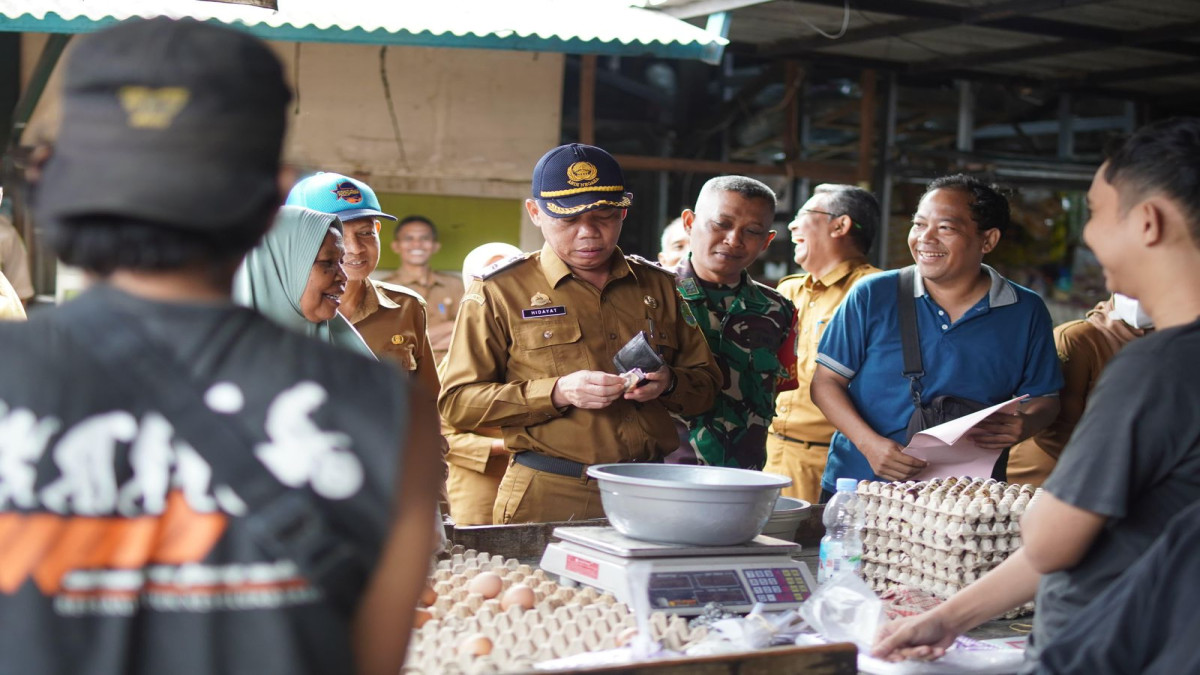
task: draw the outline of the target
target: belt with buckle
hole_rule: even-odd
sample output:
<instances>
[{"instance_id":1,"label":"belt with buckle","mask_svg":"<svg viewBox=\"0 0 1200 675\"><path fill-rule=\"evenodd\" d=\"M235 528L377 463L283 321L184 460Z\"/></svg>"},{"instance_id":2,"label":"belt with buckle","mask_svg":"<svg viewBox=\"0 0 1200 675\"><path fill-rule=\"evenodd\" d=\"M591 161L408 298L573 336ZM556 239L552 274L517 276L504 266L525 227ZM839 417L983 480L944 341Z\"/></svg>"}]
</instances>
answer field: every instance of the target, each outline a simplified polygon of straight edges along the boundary
<instances>
[{"instance_id":1,"label":"belt with buckle","mask_svg":"<svg viewBox=\"0 0 1200 675\"><path fill-rule=\"evenodd\" d=\"M783 440L795 443L805 444L811 447L829 447L829 443L815 442L795 438L776 432L769 432L774 436Z\"/></svg>"},{"instance_id":2,"label":"belt with buckle","mask_svg":"<svg viewBox=\"0 0 1200 675\"><path fill-rule=\"evenodd\" d=\"M587 479L586 471L589 465L569 460L550 456L531 451L524 451L514 455L513 461L534 470L574 478Z\"/></svg>"}]
</instances>

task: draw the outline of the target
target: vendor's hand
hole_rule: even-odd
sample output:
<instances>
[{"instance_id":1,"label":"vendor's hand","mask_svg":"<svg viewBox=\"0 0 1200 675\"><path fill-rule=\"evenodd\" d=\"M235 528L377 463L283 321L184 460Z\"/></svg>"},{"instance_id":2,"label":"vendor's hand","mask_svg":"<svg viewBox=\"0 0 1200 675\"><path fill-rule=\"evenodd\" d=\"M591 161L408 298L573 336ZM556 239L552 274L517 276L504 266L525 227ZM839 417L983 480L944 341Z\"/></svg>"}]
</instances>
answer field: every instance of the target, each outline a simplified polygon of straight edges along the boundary
<instances>
[{"instance_id":1,"label":"vendor's hand","mask_svg":"<svg viewBox=\"0 0 1200 675\"><path fill-rule=\"evenodd\" d=\"M935 610L919 615L889 622L881 628L871 653L874 657L890 661L899 661L907 659L928 660L940 658L953 643L958 636L958 632L944 621L939 613Z\"/></svg>"},{"instance_id":2,"label":"vendor's hand","mask_svg":"<svg viewBox=\"0 0 1200 675\"><path fill-rule=\"evenodd\" d=\"M643 402L655 399L663 393L669 386L673 376L669 367L664 365L655 371L645 374L646 383L635 387L624 393L624 399Z\"/></svg>"},{"instance_id":3,"label":"vendor's hand","mask_svg":"<svg viewBox=\"0 0 1200 675\"><path fill-rule=\"evenodd\" d=\"M585 370L572 373L557 380L551 394L552 404L559 409L568 405L586 409L600 409L608 406L625 392L625 380L620 376L600 371L589 371Z\"/></svg>"},{"instance_id":4,"label":"vendor's hand","mask_svg":"<svg viewBox=\"0 0 1200 675\"><path fill-rule=\"evenodd\" d=\"M1019 412L1009 413L999 411L989 416L975 426L971 433L971 438L978 447L989 450L1002 450L1016 444L1025 437L1024 433L1026 417Z\"/></svg>"},{"instance_id":5,"label":"vendor's hand","mask_svg":"<svg viewBox=\"0 0 1200 675\"><path fill-rule=\"evenodd\" d=\"M903 446L888 438L881 436L877 436L857 447L866 458L875 474L884 480L893 481L904 481L915 475L927 466L927 462L902 453Z\"/></svg>"}]
</instances>

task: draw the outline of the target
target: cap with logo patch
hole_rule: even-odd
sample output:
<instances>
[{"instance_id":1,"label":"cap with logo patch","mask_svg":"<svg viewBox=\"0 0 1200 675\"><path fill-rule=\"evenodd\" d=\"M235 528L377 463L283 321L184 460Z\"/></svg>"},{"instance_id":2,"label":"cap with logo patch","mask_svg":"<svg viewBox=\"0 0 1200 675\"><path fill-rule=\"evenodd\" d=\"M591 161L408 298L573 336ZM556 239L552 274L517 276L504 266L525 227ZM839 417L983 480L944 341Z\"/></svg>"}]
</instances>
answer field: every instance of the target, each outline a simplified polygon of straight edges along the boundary
<instances>
[{"instance_id":1,"label":"cap with logo patch","mask_svg":"<svg viewBox=\"0 0 1200 675\"><path fill-rule=\"evenodd\" d=\"M569 144L557 147L546 153L535 166L532 179L532 194L542 212L554 218L566 218L601 208L628 208L632 202L632 194L626 191L621 167L612 155L598 147L580 144Z\"/></svg>"},{"instance_id":2,"label":"cap with logo patch","mask_svg":"<svg viewBox=\"0 0 1200 675\"><path fill-rule=\"evenodd\" d=\"M285 203L289 205L301 206L326 213L335 214L344 222L358 218L377 217L397 221L396 217L382 212L378 198L372 189L363 182L340 174L322 172L301 180L290 190Z\"/></svg>"},{"instance_id":3,"label":"cap with logo patch","mask_svg":"<svg viewBox=\"0 0 1200 675\"><path fill-rule=\"evenodd\" d=\"M38 184L34 206L39 219L49 223L68 217L107 215L134 218L185 230L202 231L235 225L274 205L278 199L278 177L289 93L278 58L264 42L243 31L187 19L136 19L77 39L64 64L61 128Z\"/></svg>"}]
</instances>

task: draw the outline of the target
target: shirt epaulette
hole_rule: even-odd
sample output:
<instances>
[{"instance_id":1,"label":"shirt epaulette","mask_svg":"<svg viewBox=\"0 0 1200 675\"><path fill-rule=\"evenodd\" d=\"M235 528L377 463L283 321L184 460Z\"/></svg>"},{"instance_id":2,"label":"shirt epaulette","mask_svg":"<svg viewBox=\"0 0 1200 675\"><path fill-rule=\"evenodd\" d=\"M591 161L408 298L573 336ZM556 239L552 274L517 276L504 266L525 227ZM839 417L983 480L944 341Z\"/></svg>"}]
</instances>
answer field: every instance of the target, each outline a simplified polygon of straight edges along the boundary
<instances>
[{"instance_id":1,"label":"shirt epaulette","mask_svg":"<svg viewBox=\"0 0 1200 675\"><path fill-rule=\"evenodd\" d=\"M390 297L396 295L415 297L424 307L426 303L425 299L416 291L403 285L389 282L380 281L376 281L377 286L382 290Z\"/></svg>"},{"instance_id":2,"label":"shirt epaulette","mask_svg":"<svg viewBox=\"0 0 1200 675\"><path fill-rule=\"evenodd\" d=\"M794 308L792 301L787 298L774 287L768 285L751 279L751 283L755 285L755 289L773 301L780 304Z\"/></svg>"},{"instance_id":3,"label":"shirt epaulette","mask_svg":"<svg viewBox=\"0 0 1200 675\"><path fill-rule=\"evenodd\" d=\"M516 256L494 263L477 273L472 275L474 279L485 280L503 271L513 267L530 259L533 253L526 253L520 256Z\"/></svg>"},{"instance_id":4,"label":"shirt epaulette","mask_svg":"<svg viewBox=\"0 0 1200 675\"><path fill-rule=\"evenodd\" d=\"M628 254L624 257L629 261L637 263L641 266L650 268L675 278L675 273L673 270L664 268L655 262L635 254Z\"/></svg>"}]
</instances>

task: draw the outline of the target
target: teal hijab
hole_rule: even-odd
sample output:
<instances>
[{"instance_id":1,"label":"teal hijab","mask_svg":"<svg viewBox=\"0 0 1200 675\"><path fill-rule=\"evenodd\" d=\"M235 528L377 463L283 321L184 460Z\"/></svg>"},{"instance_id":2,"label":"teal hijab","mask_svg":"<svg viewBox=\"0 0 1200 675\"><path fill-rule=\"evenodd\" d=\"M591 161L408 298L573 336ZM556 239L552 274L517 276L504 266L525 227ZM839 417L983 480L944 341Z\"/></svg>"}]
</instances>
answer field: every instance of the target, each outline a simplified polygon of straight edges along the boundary
<instances>
[{"instance_id":1,"label":"teal hijab","mask_svg":"<svg viewBox=\"0 0 1200 675\"><path fill-rule=\"evenodd\" d=\"M329 321L314 323L305 318L300 308L300 302L317 254L330 227L342 231L341 221L334 215L294 206L282 206L274 223L261 242L245 258L234 279L233 298L236 303L255 309L283 326L321 340L374 357L363 339L345 317L338 313Z\"/></svg>"}]
</instances>

